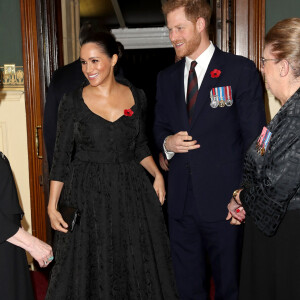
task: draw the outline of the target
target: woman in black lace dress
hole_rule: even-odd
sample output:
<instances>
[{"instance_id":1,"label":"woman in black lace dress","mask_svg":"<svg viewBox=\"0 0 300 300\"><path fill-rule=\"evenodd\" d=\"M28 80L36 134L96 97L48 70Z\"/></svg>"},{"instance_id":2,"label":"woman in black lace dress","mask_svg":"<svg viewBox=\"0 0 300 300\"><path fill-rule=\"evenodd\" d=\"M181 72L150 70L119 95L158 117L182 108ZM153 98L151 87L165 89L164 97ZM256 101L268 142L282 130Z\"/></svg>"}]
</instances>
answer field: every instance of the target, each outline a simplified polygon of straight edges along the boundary
<instances>
[{"instance_id":1,"label":"woman in black lace dress","mask_svg":"<svg viewBox=\"0 0 300 300\"><path fill-rule=\"evenodd\" d=\"M244 218L246 213L240 289L240 300L271 300L300 299L300 201L300 42L300 18L285 19L277 24L267 33L264 53L262 59L262 70L265 77L266 86L281 103L282 107L266 128L262 129L262 134L252 145L246 154L242 189L234 192L234 196L228 206L229 212L228 219L232 217L231 223L238 225Z\"/></svg>"},{"instance_id":2,"label":"woman in black lace dress","mask_svg":"<svg viewBox=\"0 0 300 300\"><path fill-rule=\"evenodd\" d=\"M57 136L53 164L50 176L51 180L48 211L52 227L57 230L55 240L56 245L55 264L53 268L46 298L50 300L79 299L83 300L92 299L110 300L115 299L142 300L177 299L176 291L171 264L168 239L161 208L165 198L165 190L162 176L155 164L149 151L144 131L144 119L146 107L146 100L144 92L134 87L126 80L119 80L114 77L114 69L119 57L118 44L110 33L100 33L86 39L82 45L80 57L84 74L88 80L89 84L64 96L60 104ZM73 232L68 232L67 225L59 212L58 201L60 205L78 208L81 214L80 225L76 224ZM153 187L146 174L144 168L154 177Z\"/></svg>"}]
</instances>

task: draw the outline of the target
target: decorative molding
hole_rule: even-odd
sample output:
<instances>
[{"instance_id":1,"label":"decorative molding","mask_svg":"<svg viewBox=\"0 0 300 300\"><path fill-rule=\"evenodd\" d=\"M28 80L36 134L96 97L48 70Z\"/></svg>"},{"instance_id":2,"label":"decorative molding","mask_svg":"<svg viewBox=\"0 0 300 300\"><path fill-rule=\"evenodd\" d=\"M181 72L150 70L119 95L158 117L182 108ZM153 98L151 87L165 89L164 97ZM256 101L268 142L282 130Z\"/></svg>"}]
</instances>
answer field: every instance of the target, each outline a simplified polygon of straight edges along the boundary
<instances>
[{"instance_id":1,"label":"decorative molding","mask_svg":"<svg viewBox=\"0 0 300 300\"><path fill-rule=\"evenodd\" d=\"M24 88L23 86L23 90L10 90L0 89L0 101L21 101L22 97L24 94Z\"/></svg>"},{"instance_id":2,"label":"decorative molding","mask_svg":"<svg viewBox=\"0 0 300 300\"><path fill-rule=\"evenodd\" d=\"M23 66L15 66L16 69L14 74L5 74L4 69L4 67L0 67L0 89L3 90L24 90L24 73Z\"/></svg>"},{"instance_id":3,"label":"decorative molding","mask_svg":"<svg viewBox=\"0 0 300 300\"><path fill-rule=\"evenodd\" d=\"M144 28L130 28L116 29L112 29L112 32L115 36L118 41L122 43L125 49L140 49L163 48L171 48L172 45L169 39L169 35L168 30L166 26L162 27Z\"/></svg>"}]
</instances>

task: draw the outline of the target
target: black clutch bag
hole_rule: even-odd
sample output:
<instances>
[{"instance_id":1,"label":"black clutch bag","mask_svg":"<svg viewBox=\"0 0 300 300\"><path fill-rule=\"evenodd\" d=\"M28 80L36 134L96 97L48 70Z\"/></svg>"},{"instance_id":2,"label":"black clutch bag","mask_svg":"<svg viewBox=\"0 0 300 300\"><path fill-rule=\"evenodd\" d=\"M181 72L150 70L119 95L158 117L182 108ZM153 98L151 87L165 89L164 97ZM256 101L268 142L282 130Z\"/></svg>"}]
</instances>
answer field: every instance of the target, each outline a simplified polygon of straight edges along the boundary
<instances>
[{"instance_id":1,"label":"black clutch bag","mask_svg":"<svg viewBox=\"0 0 300 300\"><path fill-rule=\"evenodd\" d=\"M59 210L64 220L68 225L68 231L71 232L74 230L75 225L80 223L80 213L78 209L73 207L62 206Z\"/></svg>"}]
</instances>

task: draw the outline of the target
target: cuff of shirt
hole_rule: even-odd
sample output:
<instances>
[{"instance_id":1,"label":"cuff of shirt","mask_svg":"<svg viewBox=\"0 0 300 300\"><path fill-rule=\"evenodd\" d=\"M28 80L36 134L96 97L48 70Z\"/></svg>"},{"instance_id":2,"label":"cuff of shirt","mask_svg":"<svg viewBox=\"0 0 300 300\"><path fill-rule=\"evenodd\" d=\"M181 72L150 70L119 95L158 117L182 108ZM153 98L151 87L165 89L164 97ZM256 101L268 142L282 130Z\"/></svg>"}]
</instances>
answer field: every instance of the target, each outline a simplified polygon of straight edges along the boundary
<instances>
[{"instance_id":1,"label":"cuff of shirt","mask_svg":"<svg viewBox=\"0 0 300 300\"><path fill-rule=\"evenodd\" d=\"M167 159L170 160L175 154L174 152L168 151L166 149L165 145L166 139L169 137L166 137L163 143L163 149L165 153Z\"/></svg>"}]
</instances>

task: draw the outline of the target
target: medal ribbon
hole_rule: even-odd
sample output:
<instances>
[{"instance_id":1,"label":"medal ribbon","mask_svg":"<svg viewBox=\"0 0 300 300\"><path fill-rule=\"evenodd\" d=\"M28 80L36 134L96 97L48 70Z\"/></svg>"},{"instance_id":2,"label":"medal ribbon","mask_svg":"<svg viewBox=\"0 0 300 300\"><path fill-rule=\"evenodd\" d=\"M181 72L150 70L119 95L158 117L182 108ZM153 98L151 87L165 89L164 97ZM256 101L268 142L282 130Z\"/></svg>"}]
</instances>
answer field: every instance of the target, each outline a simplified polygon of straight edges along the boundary
<instances>
[{"instance_id":1,"label":"medal ribbon","mask_svg":"<svg viewBox=\"0 0 300 300\"><path fill-rule=\"evenodd\" d=\"M262 133L261 134L257 142L257 150L259 154L264 155L264 154L266 151L268 145L271 138L272 134L267 128L268 127L263 127Z\"/></svg>"},{"instance_id":2,"label":"medal ribbon","mask_svg":"<svg viewBox=\"0 0 300 300\"><path fill-rule=\"evenodd\" d=\"M267 147L271 137L272 133L268 130L267 131L266 137L264 141L263 148L266 150Z\"/></svg>"},{"instance_id":3,"label":"medal ribbon","mask_svg":"<svg viewBox=\"0 0 300 300\"><path fill-rule=\"evenodd\" d=\"M220 87L218 88L220 100L224 100L224 98L223 87Z\"/></svg>"},{"instance_id":4,"label":"medal ribbon","mask_svg":"<svg viewBox=\"0 0 300 300\"><path fill-rule=\"evenodd\" d=\"M261 134L259 138L257 143L259 146L262 145L263 140L266 134L267 128L265 127L264 126Z\"/></svg>"}]
</instances>

